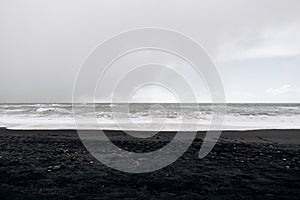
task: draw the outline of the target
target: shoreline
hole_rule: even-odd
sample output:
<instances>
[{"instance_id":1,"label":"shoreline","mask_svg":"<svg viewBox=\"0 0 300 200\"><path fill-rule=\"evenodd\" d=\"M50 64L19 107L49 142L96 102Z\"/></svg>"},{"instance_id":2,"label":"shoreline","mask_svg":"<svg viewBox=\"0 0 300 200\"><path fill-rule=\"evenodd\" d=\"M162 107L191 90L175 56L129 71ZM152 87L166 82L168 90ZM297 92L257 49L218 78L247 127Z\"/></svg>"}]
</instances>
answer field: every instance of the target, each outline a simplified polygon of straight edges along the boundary
<instances>
[{"instance_id":1,"label":"shoreline","mask_svg":"<svg viewBox=\"0 0 300 200\"><path fill-rule=\"evenodd\" d=\"M283 144L300 145L300 129L260 129L256 130L226 130L222 131L219 140L226 141L233 141L242 142L249 143L247 142L260 143L270 143ZM0 127L0 134L3 134L3 132L20 133L22 134L27 133L42 132L49 133L53 132L57 133L72 132L78 133L76 129L27 129L22 130L20 129L8 129L4 127ZM134 130L132 131L128 130L124 131L120 130L93 130L88 129L84 130L78 130L81 131L102 131L106 133L114 133L109 135L112 137L109 139L120 139L120 137L116 137L122 133L130 132L147 133L152 133L156 131L140 131ZM158 131L158 133L166 137L170 134L176 134L176 131ZM207 132L208 131L197 131L197 138L202 140ZM182 131L187 134L192 133L189 131Z\"/></svg>"}]
</instances>

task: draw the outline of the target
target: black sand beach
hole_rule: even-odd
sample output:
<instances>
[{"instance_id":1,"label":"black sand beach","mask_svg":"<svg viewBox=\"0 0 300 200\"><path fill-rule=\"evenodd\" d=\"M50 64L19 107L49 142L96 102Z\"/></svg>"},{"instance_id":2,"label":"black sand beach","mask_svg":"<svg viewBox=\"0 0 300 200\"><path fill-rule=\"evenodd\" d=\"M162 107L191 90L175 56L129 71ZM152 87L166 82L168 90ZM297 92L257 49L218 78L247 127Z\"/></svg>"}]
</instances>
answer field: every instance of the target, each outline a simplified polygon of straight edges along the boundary
<instances>
[{"instance_id":1,"label":"black sand beach","mask_svg":"<svg viewBox=\"0 0 300 200\"><path fill-rule=\"evenodd\" d=\"M179 160L165 168L151 173L139 174L129 174L110 169L96 160L89 154L80 140L76 131L17 131L0 129L0 199L299 199L300 195L300 130L272 130L223 132L220 140L209 155L203 159L198 159L198 154L204 133L199 133L197 138L189 149ZM151 140L135 141L126 140L121 132L107 131L107 134L112 136L112 141L120 147L134 151L155 149L166 144L173 134L165 132L155 137Z\"/></svg>"}]
</instances>

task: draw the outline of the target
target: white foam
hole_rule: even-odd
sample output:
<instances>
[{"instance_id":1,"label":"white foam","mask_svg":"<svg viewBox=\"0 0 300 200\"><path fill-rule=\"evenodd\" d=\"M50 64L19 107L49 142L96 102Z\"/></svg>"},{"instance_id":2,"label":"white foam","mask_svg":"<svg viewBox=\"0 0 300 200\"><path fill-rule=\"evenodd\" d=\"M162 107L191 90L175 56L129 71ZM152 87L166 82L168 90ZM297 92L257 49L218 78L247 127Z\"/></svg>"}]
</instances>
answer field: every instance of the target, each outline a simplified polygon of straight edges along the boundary
<instances>
[{"instance_id":1,"label":"white foam","mask_svg":"<svg viewBox=\"0 0 300 200\"><path fill-rule=\"evenodd\" d=\"M50 119L44 118L0 118L0 126L5 127L9 129L94 129L117 130L121 129L124 130L144 130L155 131L159 130L170 131L195 131L195 126L198 125L197 130L202 131L208 130L210 125L210 121L201 121L197 124L187 123L181 124L180 120L167 120L162 129L160 123L155 123L147 122L147 120L140 120L134 119L132 124L130 123L120 121L116 122L112 120L97 120L98 123L91 122L87 122L79 124L76 124L74 118L48 118ZM300 129L300 122L285 122L263 121L228 121L228 120L224 122L222 130L246 130L269 129Z\"/></svg>"}]
</instances>

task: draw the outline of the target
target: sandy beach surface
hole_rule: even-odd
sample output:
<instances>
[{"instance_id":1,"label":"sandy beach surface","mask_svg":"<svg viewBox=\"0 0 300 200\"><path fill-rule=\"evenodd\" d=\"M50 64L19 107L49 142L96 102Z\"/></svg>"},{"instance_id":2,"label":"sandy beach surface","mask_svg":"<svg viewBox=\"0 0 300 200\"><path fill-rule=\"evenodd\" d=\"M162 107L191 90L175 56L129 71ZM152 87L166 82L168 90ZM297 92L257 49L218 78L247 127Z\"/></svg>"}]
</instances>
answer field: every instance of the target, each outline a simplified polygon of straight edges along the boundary
<instances>
[{"instance_id":1,"label":"sandy beach surface","mask_svg":"<svg viewBox=\"0 0 300 200\"><path fill-rule=\"evenodd\" d=\"M198 154L205 133L200 132L187 152L178 160L172 164L155 172L140 174L131 174L118 171L107 167L92 157L85 148L78 136L77 132L72 130L24 131L7 130L2 128L0 132L0 199L175 199L299 199L300 195L300 130L268 130L246 131L229 131L223 132L221 138L209 155L203 159L198 159ZM116 145L131 151L149 151L157 149L168 143L175 133L163 132L150 139L130 140L122 132L114 131L106 131L106 133Z\"/></svg>"}]
</instances>

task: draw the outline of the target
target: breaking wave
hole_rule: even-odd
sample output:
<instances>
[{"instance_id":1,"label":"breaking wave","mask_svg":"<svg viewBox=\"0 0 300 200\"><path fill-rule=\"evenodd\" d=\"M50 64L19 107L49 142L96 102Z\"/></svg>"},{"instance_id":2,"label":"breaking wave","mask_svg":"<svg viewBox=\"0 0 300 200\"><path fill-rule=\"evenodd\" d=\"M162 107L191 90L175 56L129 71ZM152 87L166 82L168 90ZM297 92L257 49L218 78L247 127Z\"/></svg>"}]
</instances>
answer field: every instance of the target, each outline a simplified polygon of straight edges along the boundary
<instances>
[{"instance_id":1,"label":"breaking wave","mask_svg":"<svg viewBox=\"0 0 300 200\"><path fill-rule=\"evenodd\" d=\"M96 118L97 124L87 122L86 124L76 125L75 123L71 104L0 104L0 126L12 129L74 129L78 128L87 129L119 129L121 123L127 124L126 128L134 130L138 128L140 130L155 130L157 127L157 122L164 122L163 130L175 131L178 130L179 125L183 124L184 130L189 131L195 121L199 124L198 130L207 130L211 122L212 113L210 104L160 104L160 107L155 104L130 104L128 113L121 113L123 104L96 104L94 108L92 104L79 104L77 107L80 116L88 118ZM300 129L300 104L228 104L223 130L242 130L265 129ZM118 120L116 121L115 113L118 115ZM112 110L117 110L114 114ZM133 122L133 126L129 125Z\"/></svg>"}]
</instances>

